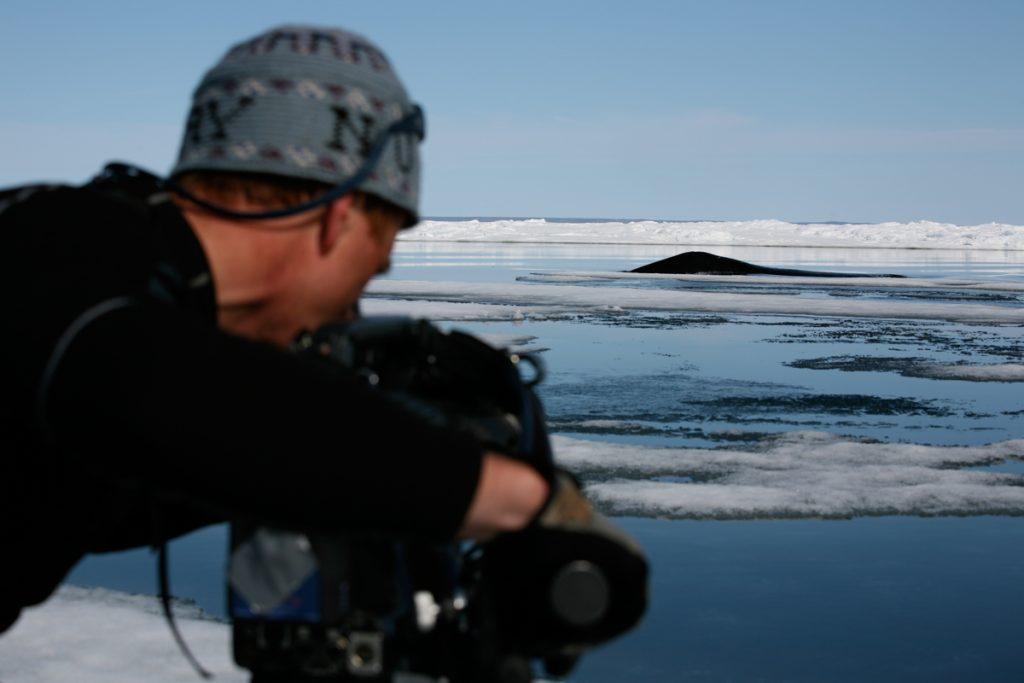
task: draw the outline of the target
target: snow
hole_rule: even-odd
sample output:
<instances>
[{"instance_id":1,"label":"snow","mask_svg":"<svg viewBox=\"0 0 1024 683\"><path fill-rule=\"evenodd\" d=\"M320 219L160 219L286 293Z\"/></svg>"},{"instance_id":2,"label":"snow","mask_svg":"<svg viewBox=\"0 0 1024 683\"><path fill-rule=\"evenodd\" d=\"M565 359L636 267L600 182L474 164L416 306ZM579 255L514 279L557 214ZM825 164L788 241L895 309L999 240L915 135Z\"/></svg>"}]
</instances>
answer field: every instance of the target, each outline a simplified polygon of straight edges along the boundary
<instances>
[{"instance_id":1,"label":"snow","mask_svg":"<svg viewBox=\"0 0 1024 683\"><path fill-rule=\"evenodd\" d=\"M1024 324L1024 307L924 301L894 301L860 300L833 297L821 299L784 295L648 289L541 284L379 280L370 282L367 293L379 297L427 300L433 303L419 312L405 302L385 304L366 298L367 310L376 313L383 307L412 314L422 313L438 319L453 319L435 313L443 310L463 314L461 310L442 307L439 302L470 304L489 308L473 308L481 315L509 317L512 306L521 317L538 313L550 316L573 310L580 313L627 310L670 311L694 311L744 314L805 315L850 318L895 318L980 323Z\"/></svg>"},{"instance_id":2,"label":"snow","mask_svg":"<svg viewBox=\"0 0 1024 683\"><path fill-rule=\"evenodd\" d=\"M502 219L498 220L425 220L414 229L401 234L400 239L406 241L533 242L558 243L726 246L853 247L863 248L1024 250L1024 226L997 223L963 226L929 221L889 222L874 224L798 224L777 220L730 221L689 221L681 222L648 220L624 221L564 222L539 219Z\"/></svg>"},{"instance_id":3,"label":"snow","mask_svg":"<svg viewBox=\"0 0 1024 683\"><path fill-rule=\"evenodd\" d=\"M0 679L5 683L52 683L58 681L73 681L77 683L194 683L199 679L176 646L155 597L134 595L101 589L63 586L52 599L40 606L26 610L10 631L0 636ZM212 671L219 683L247 683L250 675L233 664L230 651L230 629L227 624L205 619L197 609L179 606L176 614L179 627L190 648L204 666Z\"/></svg>"},{"instance_id":4,"label":"snow","mask_svg":"<svg viewBox=\"0 0 1024 683\"><path fill-rule=\"evenodd\" d=\"M156 597L130 594L99 588L85 588L65 585L43 605L24 611L11 630L0 636L0 680L4 683L48 683L63 682L86 683L193 683L201 680L178 649L163 617ZM249 683L250 673L232 662L230 625L207 618L199 609L178 603L175 610L176 621L190 649L202 665L213 673L215 683ZM425 683L436 679L417 675L399 674L394 677L395 683Z\"/></svg>"},{"instance_id":5,"label":"snow","mask_svg":"<svg viewBox=\"0 0 1024 683\"><path fill-rule=\"evenodd\" d=\"M962 447L857 441L819 432L789 432L754 450L668 448L584 440L555 435L552 442L559 462L585 479L587 494L611 513L680 518L736 519L806 517L849 517L871 515L970 515L993 514L1024 515L1024 475L966 469L1024 458L1024 438L980 446ZM691 478L695 481L680 483L653 480L659 477Z\"/></svg>"}]
</instances>

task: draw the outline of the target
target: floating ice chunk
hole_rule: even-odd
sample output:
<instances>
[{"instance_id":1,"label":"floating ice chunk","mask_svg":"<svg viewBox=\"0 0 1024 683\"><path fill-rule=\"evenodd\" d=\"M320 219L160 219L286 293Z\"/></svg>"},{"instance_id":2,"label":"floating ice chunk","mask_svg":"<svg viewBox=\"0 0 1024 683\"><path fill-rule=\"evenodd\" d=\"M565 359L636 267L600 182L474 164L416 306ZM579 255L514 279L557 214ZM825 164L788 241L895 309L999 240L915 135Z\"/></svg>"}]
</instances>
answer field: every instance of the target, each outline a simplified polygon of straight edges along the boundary
<instances>
[{"instance_id":1,"label":"floating ice chunk","mask_svg":"<svg viewBox=\"0 0 1024 683\"><path fill-rule=\"evenodd\" d=\"M509 348L522 347L537 339L537 337L532 335L499 334L495 333L486 333L475 335L479 338L489 344L498 348Z\"/></svg>"},{"instance_id":2,"label":"floating ice chunk","mask_svg":"<svg viewBox=\"0 0 1024 683\"><path fill-rule=\"evenodd\" d=\"M483 334L476 334L477 337L494 347L505 350L510 353L516 354L539 353L549 350L547 348L533 343L538 337L531 335L523 335L505 334L485 333Z\"/></svg>"},{"instance_id":3,"label":"floating ice chunk","mask_svg":"<svg viewBox=\"0 0 1024 683\"><path fill-rule=\"evenodd\" d=\"M821 370L836 370L848 372L896 372L904 376L945 380L985 381L992 382L1024 382L1024 364L1011 363L989 364L940 363L917 358L910 358L875 356L834 356L821 358L803 359L788 363L791 367Z\"/></svg>"},{"instance_id":4,"label":"floating ice chunk","mask_svg":"<svg viewBox=\"0 0 1024 683\"><path fill-rule=\"evenodd\" d=\"M951 379L975 381L1024 382L1024 364L941 364L929 363L918 366L917 370L921 376L932 377L938 379Z\"/></svg>"},{"instance_id":5,"label":"floating ice chunk","mask_svg":"<svg viewBox=\"0 0 1024 683\"><path fill-rule=\"evenodd\" d=\"M667 244L697 246L783 246L936 249L975 249L1024 250L1024 226L994 223L966 226L926 221L904 223L890 222L875 224L796 224L778 220L722 221L644 221L549 222L543 219L507 219L503 220L425 220L412 230L401 233L399 239L405 241L513 242L608 244Z\"/></svg>"},{"instance_id":6,"label":"floating ice chunk","mask_svg":"<svg viewBox=\"0 0 1024 683\"><path fill-rule=\"evenodd\" d=\"M715 312L745 314L802 315L849 318L889 318L941 320L962 322L1024 324L1024 306L1011 306L923 301L888 301L837 299L811 299L797 296L651 289L510 283L478 283L382 280L371 282L368 291L375 295L432 301L432 306L441 303L470 303L489 306L487 312L493 312L498 305L517 307L517 311L544 309L551 311L607 312L611 306L626 310Z\"/></svg>"},{"instance_id":7,"label":"floating ice chunk","mask_svg":"<svg viewBox=\"0 0 1024 683\"><path fill-rule=\"evenodd\" d=\"M810 481L790 488L739 484L683 484L650 481L640 482L617 481L595 484L586 491L600 504L617 514L680 518L742 519L759 518L794 518L801 517L842 518L873 515L897 515L946 516L1006 514L1015 515L1024 514L1024 490L1018 485L997 486L991 479L997 476L963 472L965 478L935 473L935 481L919 481L909 485L900 480L914 478L912 474L887 473L893 478L862 476L844 483L843 487L829 486L829 481Z\"/></svg>"},{"instance_id":8,"label":"floating ice chunk","mask_svg":"<svg viewBox=\"0 0 1024 683\"><path fill-rule=\"evenodd\" d=\"M588 493L611 513L692 518L844 517L893 514L922 515L1024 514L1024 475L962 469L1024 457L1024 440L1014 440L973 447L948 447L854 441L819 432L791 432L768 442L758 450L667 448L591 441L555 436L552 442L559 462L585 478ZM653 480L658 477L691 478L690 484Z\"/></svg>"},{"instance_id":9,"label":"floating ice chunk","mask_svg":"<svg viewBox=\"0 0 1024 683\"><path fill-rule=\"evenodd\" d=\"M363 313L371 315L406 315L419 318L448 321L481 321L504 320L520 321L527 317L532 317L535 312L543 312L547 317L558 313L549 307L543 309L502 304L485 304L481 303L399 299L386 299L369 297L361 300L361 306Z\"/></svg>"}]
</instances>

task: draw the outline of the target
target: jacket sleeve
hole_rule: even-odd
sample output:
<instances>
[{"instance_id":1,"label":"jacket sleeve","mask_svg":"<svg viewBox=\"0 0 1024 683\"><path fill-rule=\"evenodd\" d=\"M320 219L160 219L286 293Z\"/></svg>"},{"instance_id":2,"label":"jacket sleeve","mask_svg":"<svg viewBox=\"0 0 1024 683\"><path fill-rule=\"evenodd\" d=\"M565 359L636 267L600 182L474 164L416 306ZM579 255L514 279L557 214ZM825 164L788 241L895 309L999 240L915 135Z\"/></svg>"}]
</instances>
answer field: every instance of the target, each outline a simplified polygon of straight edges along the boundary
<instances>
[{"instance_id":1,"label":"jacket sleeve","mask_svg":"<svg viewBox=\"0 0 1024 683\"><path fill-rule=\"evenodd\" d=\"M45 401L47 421L61 451L74 453L75 466L101 472L121 482L155 491L174 501L213 507L227 516L244 517L271 524L328 530L361 529L440 539L450 539L459 528L476 488L482 451L475 442L426 425L343 371L291 355L272 347L227 335L179 310L154 304L142 304L114 310L88 324L73 340L58 364Z\"/></svg>"}]
</instances>

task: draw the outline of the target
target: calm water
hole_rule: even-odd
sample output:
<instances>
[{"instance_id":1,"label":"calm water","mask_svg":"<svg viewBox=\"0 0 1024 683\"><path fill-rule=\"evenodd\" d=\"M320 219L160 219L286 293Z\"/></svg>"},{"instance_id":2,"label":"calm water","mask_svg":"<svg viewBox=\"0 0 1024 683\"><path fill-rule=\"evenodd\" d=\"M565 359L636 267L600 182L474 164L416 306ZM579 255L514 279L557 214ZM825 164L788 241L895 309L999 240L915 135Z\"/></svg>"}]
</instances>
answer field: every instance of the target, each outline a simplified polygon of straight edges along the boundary
<instances>
[{"instance_id":1,"label":"calm water","mask_svg":"<svg viewBox=\"0 0 1024 683\"><path fill-rule=\"evenodd\" d=\"M654 573L651 610L639 630L586 657L573 681L1022 680L1024 673L1018 642L1024 618L1024 518L984 517L884 517L841 520L674 521L634 518L620 520L649 549ZM854 372L791 366L795 361L839 357L876 357L996 363L1023 362L1022 328L913 322L829 320L778 316L704 316L583 315L561 320L481 320L457 325L479 333L536 337L528 344L542 349L551 374L542 392L557 431L576 437L673 446L719 447L725 438L752 447L770 434L805 429L909 443L970 445L1024 437L1024 392L1021 384L945 381L903 376L884 363ZM537 272L623 270L676 253L672 247L641 247L400 243L390 278L407 280L511 282ZM1024 281L1024 253L798 249L717 249L715 253L773 266L900 273L916 277L954 276L997 281ZM192 597L206 610L222 616L225 530L213 527L172 544L172 582L176 594ZM88 559L73 571L70 582L152 594L155 580L152 558L144 550ZM647 433L586 426L634 421L650 413L661 416ZM783 411L766 406L765 398L789 398ZM1023 303L1011 296L997 303L1015 307ZM837 404L835 396L860 397ZM1001 469L1021 470L1011 461Z\"/></svg>"}]
</instances>

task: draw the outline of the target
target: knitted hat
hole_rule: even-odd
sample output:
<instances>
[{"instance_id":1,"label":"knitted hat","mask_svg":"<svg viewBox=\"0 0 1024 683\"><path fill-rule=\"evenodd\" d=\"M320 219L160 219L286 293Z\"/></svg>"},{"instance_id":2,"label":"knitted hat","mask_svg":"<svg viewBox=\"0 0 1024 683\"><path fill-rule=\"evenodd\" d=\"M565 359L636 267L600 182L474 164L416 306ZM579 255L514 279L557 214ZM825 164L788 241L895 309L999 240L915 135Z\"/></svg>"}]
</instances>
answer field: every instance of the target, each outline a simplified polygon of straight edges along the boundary
<instances>
[{"instance_id":1,"label":"knitted hat","mask_svg":"<svg viewBox=\"0 0 1024 683\"><path fill-rule=\"evenodd\" d=\"M234 171L266 173L339 185L358 173L387 127L417 112L383 52L362 36L337 29L302 26L281 26L236 45L204 77L194 92L174 176L193 170ZM420 163L417 138L411 131L389 134L378 160L358 189L378 196L418 216Z\"/></svg>"}]
</instances>

